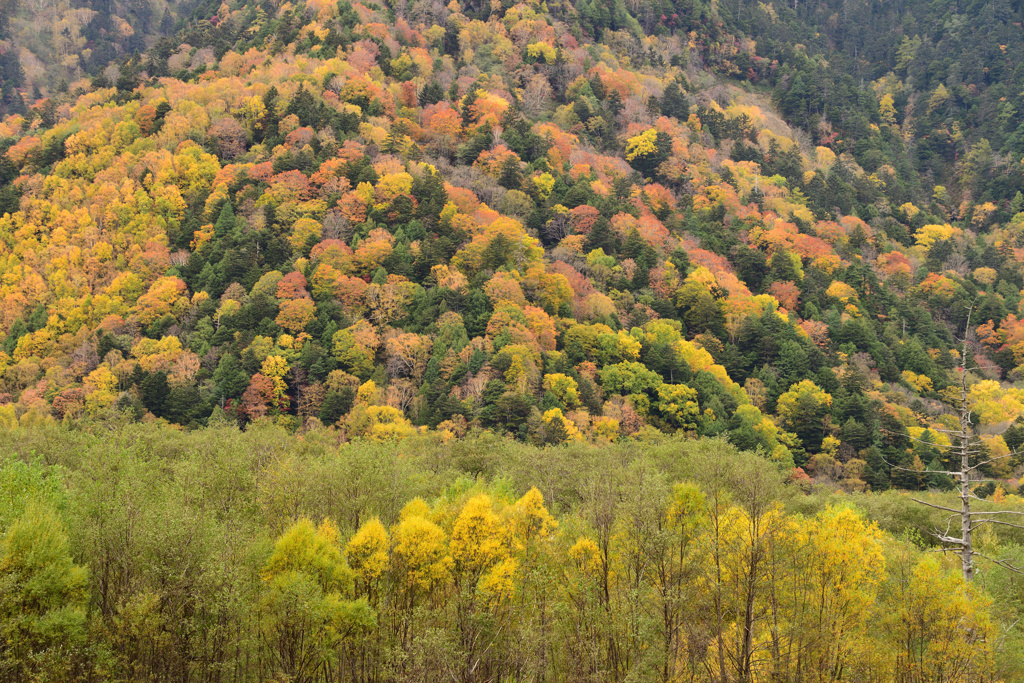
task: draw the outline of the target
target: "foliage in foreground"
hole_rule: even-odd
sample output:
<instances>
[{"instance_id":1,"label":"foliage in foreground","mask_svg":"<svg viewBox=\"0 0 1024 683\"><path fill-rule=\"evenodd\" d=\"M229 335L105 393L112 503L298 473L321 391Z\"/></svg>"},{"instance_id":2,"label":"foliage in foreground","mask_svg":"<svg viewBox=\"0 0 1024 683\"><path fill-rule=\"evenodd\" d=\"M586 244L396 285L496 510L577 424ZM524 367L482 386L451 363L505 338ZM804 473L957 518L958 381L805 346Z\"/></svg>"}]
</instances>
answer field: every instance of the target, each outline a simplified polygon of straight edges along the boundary
<instances>
[{"instance_id":1,"label":"foliage in foreground","mask_svg":"<svg viewBox=\"0 0 1024 683\"><path fill-rule=\"evenodd\" d=\"M935 521L899 493L845 495L804 491L783 482L778 466L717 439L538 448L484 434L445 444L433 434L396 443L339 443L337 431L322 429L297 438L261 422L246 432L225 428L186 433L139 424L90 433L54 427L11 432L0 480L0 574L3 641L0 662L6 680L104 680L479 681L512 680L618 681L819 680L979 681L1012 680L1020 673L1015 623L1022 592L1015 576L998 567L984 567L977 582L966 587L955 568L914 540ZM1020 539L991 532L978 546L1013 558Z\"/></svg>"}]
</instances>

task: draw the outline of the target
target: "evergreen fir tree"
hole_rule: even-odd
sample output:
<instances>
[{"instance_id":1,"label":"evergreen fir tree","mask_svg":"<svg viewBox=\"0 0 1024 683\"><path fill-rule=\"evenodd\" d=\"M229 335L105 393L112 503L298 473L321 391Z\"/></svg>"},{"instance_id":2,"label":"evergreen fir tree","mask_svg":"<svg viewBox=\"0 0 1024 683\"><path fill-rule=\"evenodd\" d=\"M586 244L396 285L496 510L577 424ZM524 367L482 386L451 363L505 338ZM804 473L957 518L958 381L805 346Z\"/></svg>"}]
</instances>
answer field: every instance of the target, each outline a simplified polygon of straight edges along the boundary
<instances>
[{"instance_id":1,"label":"evergreen fir tree","mask_svg":"<svg viewBox=\"0 0 1024 683\"><path fill-rule=\"evenodd\" d=\"M688 120L689 112L689 106L681 89L676 81L672 81L666 87L662 97L660 105L661 113L666 116L674 117L682 121Z\"/></svg>"},{"instance_id":2,"label":"evergreen fir tree","mask_svg":"<svg viewBox=\"0 0 1024 683\"><path fill-rule=\"evenodd\" d=\"M444 99L445 93L441 85L436 81L432 80L425 86L419 95L419 102L420 106L426 106L438 103Z\"/></svg>"}]
</instances>

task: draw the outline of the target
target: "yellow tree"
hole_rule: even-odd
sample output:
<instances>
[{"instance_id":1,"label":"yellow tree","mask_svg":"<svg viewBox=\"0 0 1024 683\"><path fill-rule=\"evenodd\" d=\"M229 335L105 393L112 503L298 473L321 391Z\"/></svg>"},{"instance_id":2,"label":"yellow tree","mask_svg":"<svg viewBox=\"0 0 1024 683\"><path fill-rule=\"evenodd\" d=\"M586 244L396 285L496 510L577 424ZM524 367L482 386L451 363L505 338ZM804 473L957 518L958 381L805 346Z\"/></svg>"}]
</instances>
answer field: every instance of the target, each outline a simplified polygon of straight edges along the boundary
<instances>
[{"instance_id":1,"label":"yellow tree","mask_svg":"<svg viewBox=\"0 0 1024 683\"><path fill-rule=\"evenodd\" d=\"M101 365L82 380L86 393L86 408L89 413L94 416L114 403L116 399L115 390L117 386L117 378L107 366Z\"/></svg>"},{"instance_id":2,"label":"yellow tree","mask_svg":"<svg viewBox=\"0 0 1024 683\"><path fill-rule=\"evenodd\" d=\"M689 654L688 659L693 660L692 654L686 652L686 646L699 638L699 630L693 620L685 618L700 587L697 581L700 569L699 537L705 532L707 520L703 513L707 498L697 485L690 482L681 482L674 485L663 519L663 523L652 547L651 557L652 563L651 576L660 609L662 635L664 642L663 680L675 680L683 669L682 659ZM688 668L693 672L696 668L695 663L690 660Z\"/></svg>"},{"instance_id":3,"label":"yellow tree","mask_svg":"<svg viewBox=\"0 0 1024 683\"><path fill-rule=\"evenodd\" d=\"M495 513L491 498L485 494L478 494L467 501L455 521L451 537L450 548L454 566L455 585L458 590L457 605L459 616L458 625L463 653L462 665L463 680L471 679L472 673L488 655L507 623L508 613L503 607L513 595L517 563L510 553L508 521Z\"/></svg>"},{"instance_id":4,"label":"yellow tree","mask_svg":"<svg viewBox=\"0 0 1024 683\"><path fill-rule=\"evenodd\" d=\"M261 369L261 374L270 379L273 384L273 397L277 404L286 406L288 400L286 395L287 387L284 377L289 372L289 366L287 361L283 356L277 355L268 355L263 362Z\"/></svg>"},{"instance_id":5,"label":"yellow tree","mask_svg":"<svg viewBox=\"0 0 1024 683\"><path fill-rule=\"evenodd\" d=\"M577 382L571 377L560 373L544 374L543 381L543 387L551 393L568 408L573 408L579 405L578 387Z\"/></svg>"},{"instance_id":6,"label":"yellow tree","mask_svg":"<svg viewBox=\"0 0 1024 683\"><path fill-rule=\"evenodd\" d=\"M888 582L884 586L879 604L880 627L876 632L881 647L888 659L887 678L900 683L923 683L927 681L943 681L954 683L986 680L991 674L994 629L988 615L989 600L957 571L944 570L935 556L919 556L905 551L895 558Z\"/></svg>"},{"instance_id":7,"label":"yellow tree","mask_svg":"<svg viewBox=\"0 0 1024 683\"><path fill-rule=\"evenodd\" d=\"M773 587L770 605L776 627L771 632L771 675L781 680L791 680L809 676L820 681L841 681L854 662L863 660L870 647L870 620L879 584L885 575L885 559L882 546L883 536L876 524L867 522L856 512L848 508L830 507L798 527L794 520L788 527L787 539L777 547L779 551L771 570Z\"/></svg>"},{"instance_id":8,"label":"yellow tree","mask_svg":"<svg viewBox=\"0 0 1024 683\"><path fill-rule=\"evenodd\" d=\"M717 680L754 681L757 667L770 643L766 635L769 615L766 604L770 588L768 569L776 547L786 535L787 526L778 501L780 482L777 475L763 469L758 455L743 452L726 459L713 446L697 450L693 459L694 473L706 495L703 514L707 520L708 533L701 535L705 558L700 579L707 585L708 609L694 618L702 622L713 659L704 663L714 671Z\"/></svg>"},{"instance_id":9,"label":"yellow tree","mask_svg":"<svg viewBox=\"0 0 1024 683\"><path fill-rule=\"evenodd\" d=\"M485 494L480 494L469 499L464 506L454 524L451 541L451 551L457 579L463 586L476 587L485 573L509 559L508 539L505 522L493 511L491 498Z\"/></svg>"},{"instance_id":10,"label":"yellow tree","mask_svg":"<svg viewBox=\"0 0 1024 683\"><path fill-rule=\"evenodd\" d=\"M406 505L401 514L402 520L391 529L392 550L391 561L391 574L394 582L393 609L397 613L396 626L398 636L403 647L407 647L418 636L420 617L424 612L418 608L426 602L427 607L441 604L451 582L452 560L448 552L447 536L442 528L428 518L430 510L425 502L417 498Z\"/></svg>"},{"instance_id":11,"label":"yellow tree","mask_svg":"<svg viewBox=\"0 0 1024 683\"><path fill-rule=\"evenodd\" d=\"M353 586L352 572L342 555L338 529L327 519L318 528L309 519L302 519L288 528L275 544L274 551L262 570L264 623L263 630L275 669L293 681L315 681L338 656L337 648L347 639L375 624L375 616L365 599L353 600L351 595Z\"/></svg>"},{"instance_id":12,"label":"yellow tree","mask_svg":"<svg viewBox=\"0 0 1024 683\"><path fill-rule=\"evenodd\" d=\"M168 314L177 316L188 308L187 287L183 280L175 277L162 277L152 285L147 293L139 297L137 304L137 317L141 323L147 325Z\"/></svg>"},{"instance_id":13,"label":"yellow tree","mask_svg":"<svg viewBox=\"0 0 1024 683\"><path fill-rule=\"evenodd\" d=\"M388 569L390 540L386 530L378 518L374 517L364 524L346 545L346 555L350 566L355 573L357 589L370 600L371 604L375 604L378 596L378 584Z\"/></svg>"},{"instance_id":14,"label":"yellow tree","mask_svg":"<svg viewBox=\"0 0 1024 683\"><path fill-rule=\"evenodd\" d=\"M554 644L558 610L557 567L563 560L557 552L555 533L558 528L558 523L544 505L544 497L537 488L532 488L505 511L509 523L511 540L518 563L513 601L512 637L506 639L507 651L503 658L510 659L516 656L523 662L524 674L538 680L546 676L556 648Z\"/></svg>"}]
</instances>

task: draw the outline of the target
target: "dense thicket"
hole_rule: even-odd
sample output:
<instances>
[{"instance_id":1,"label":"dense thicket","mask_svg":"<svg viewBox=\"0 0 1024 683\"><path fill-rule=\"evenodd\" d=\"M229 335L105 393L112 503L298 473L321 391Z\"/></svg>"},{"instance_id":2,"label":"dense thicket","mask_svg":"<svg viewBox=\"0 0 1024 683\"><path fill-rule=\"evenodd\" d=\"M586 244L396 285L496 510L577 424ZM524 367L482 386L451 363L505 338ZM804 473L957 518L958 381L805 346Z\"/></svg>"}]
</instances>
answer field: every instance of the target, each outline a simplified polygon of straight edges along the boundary
<instances>
[{"instance_id":1,"label":"dense thicket","mask_svg":"<svg viewBox=\"0 0 1024 683\"><path fill-rule=\"evenodd\" d=\"M666 438L655 443L539 448L485 434L447 444L435 434L396 444L339 443L336 432L320 428L299 440L265 421L245 432L226 426L189 434L158 427L109 424L91 433L57 427L15 430L6 438L0 480L1 667L7 680L304 681L563 680L567 681L776 680L996 681L1014 679L1020 672L1016 612L1021 586L1006 569L991 565L970 588L919 543L935 519L902 495L812 496L782 484L782 472L759 455L738 452L724 441ZM1013 532L987 536L986 549L1011 559L1021 553Z\"/></svg>"}]
</instances>

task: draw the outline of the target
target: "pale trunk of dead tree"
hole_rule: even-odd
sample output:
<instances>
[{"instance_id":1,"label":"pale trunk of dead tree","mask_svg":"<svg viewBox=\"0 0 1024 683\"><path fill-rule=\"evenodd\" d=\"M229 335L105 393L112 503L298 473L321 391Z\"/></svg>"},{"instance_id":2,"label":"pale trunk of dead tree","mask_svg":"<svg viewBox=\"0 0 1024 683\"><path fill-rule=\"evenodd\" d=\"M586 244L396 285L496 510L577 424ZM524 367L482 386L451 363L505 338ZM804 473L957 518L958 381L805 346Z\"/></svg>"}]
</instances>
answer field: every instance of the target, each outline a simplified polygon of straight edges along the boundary
<instances>
[{"instance_id":1,"label":"pale trunk of dead tree","mask_svg":"<svg viewBox=\"0 0 1024 683\"><path fill-rule=\"evenodd\" d=\"M961 511L961 552L962 570L965 581L972 581L974 573L971 533L972 522L970 504L970 469L969 454L970 417L967 397L966 374L966 356L961 358L961 371L960 440L961 468L960 477ZM966 353L966 341L963 348Z\"/></svg>"},{"instance_id":2,"label":"pale trunk of dead tree","mask_svg":"<svg viewBox=\"0 0 1024 683\"><path fill-rule=\"evenodd\" d=\"M961 531L960 548L963 578L966 582L970 582L974 575L972 538L972 517L970 503L970 475L971 471L970 458L971 412L968 401L967 380L967 364L968 336L970 332L970 323L973 305L968 311L960 357L960 407L959 414L961 469L960 474L961 512Z\"/></svg>"}]
</instances>

